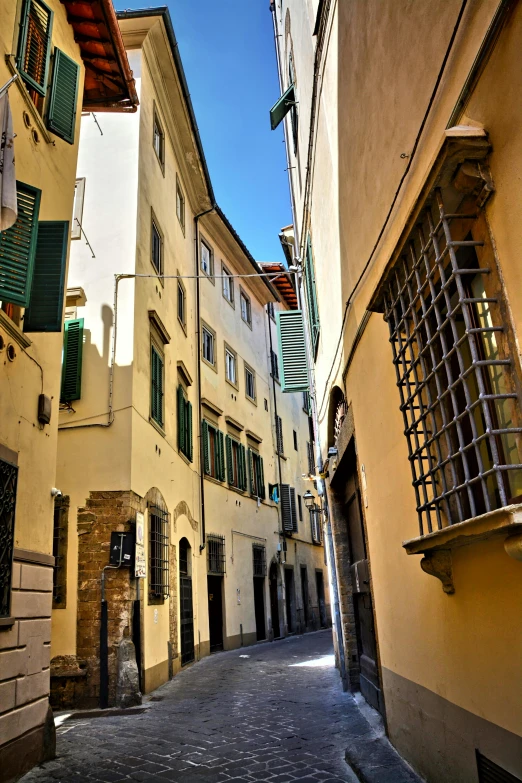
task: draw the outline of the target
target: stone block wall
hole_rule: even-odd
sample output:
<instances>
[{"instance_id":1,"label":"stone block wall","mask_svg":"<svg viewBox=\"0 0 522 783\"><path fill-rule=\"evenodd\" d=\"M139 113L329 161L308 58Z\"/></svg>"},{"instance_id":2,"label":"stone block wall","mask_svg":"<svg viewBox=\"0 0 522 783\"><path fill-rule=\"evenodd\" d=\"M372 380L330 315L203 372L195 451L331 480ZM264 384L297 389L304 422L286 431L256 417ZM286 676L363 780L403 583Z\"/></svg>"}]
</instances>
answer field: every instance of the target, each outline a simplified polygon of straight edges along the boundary
<instances>
[{"instance_id":1,"label":"stone block wall","mask_svg":"<svg viewBox=\"0 0 522 783\"><path fill-rule=\"evenodd\" d=\"M0 627L0 782L13 780L49 755L53 755L54 748L45 748L45 726L49 708L51 616L54 557L36 552L15 549L12 577L12 602L11 606L12 624Z\"/></svg>"}]
</instances>

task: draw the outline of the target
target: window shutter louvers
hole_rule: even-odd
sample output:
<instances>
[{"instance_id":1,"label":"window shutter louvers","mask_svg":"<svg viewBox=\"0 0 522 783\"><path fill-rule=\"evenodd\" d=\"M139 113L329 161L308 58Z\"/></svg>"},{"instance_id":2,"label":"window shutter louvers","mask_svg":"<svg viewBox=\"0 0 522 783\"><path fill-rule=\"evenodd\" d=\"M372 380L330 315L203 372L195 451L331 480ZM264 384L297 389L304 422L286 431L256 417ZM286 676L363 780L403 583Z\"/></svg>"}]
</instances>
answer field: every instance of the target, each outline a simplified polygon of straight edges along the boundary
<instances>
[{"instance_id":1,"label":"window shutter louvers","mask_svg":"<svg viewBox=\"0 0 522 783\"><path fill-rule=\"evenodd\" d=\"M305 277L309 319L312 348L314 352L317 346L320 329L315 273L313 259L310 236L307 239L307 244L305 268Z\"/></svg>"},{"instance_id":2,"label":"window shutter louvers","mask_svg":"<svg viewBox=\"0 0 522 783\"><path fill-rule=\"evenodd\" d=\"M187 451L186 455L191 463L193 460L193 444L192 421L192 405L190 401L187 401L186 406L186 443Z\"/></svg>"},{"instance_id":3,"label":"window shutter louvers","mask_svg":"<svg viewBox=\"0 0 522 783\"><path fill-rule=\"evenodd\" d=\"M227 479L229 484L233 485L237 485L237 477L234 476L233 466L232 449L232 441L229 435L225 436L226 453L226 457Z\"/></svg>"},{"instance_id":4,"label":"window shutter louvers","mask_svg":"<svg viewBox=\"0 0 522 783\"><path fill-rule=\"evenodd\" d=\"M290 486L289 491L290 503L292 519L292 532L298 532L297 512L296 507L296 501L295 488Z\"/></svg>"},{"instance_id":5,"label":"window shutter louvers","mask_svg":"<svg viewBox=\"0 0 522 783\"><path fill-rule=\"evenodd\" d=\"M47 119L48 128L54 133L72 145L74 141L79 75L80 69L78 64L59 49L55 47L51 95Z\"/></svg>"},{"instance_id":6,"label":"window shutter louvers","mask_svg":"<svg viewBox=\"0 0 522 783\"><path fill-rule=\"evenodd\" d=\"M250 494L254 496L254 479L253 456L252 451L249 447L247 450L247 454L248 468L249 478Z\"/></svg>"},{"instance_id":7,"label":"window shutter louvers","mask_svg":"<svg viewBox=\"0 0 522 783\"><path fill-rule=\"evenodd\" d=\"M38 223L38 230L32 282L29 305L24 315L24 332L60 332L62 327L63 299L66 261L67 257L69 226L69 221L45 222Z\"/></svg>"},{"instance_id":8,"label":"window shutter louvers","mask_svg":"<svg viewBox=\"0 0 522 783\"><path fill-rule=\"evenodd\" d=\"M271 129L274 131L285 116L295 103L295 91L294 86L292 83L270 110L270 117Z\"/></svg>"},{"instance_id":9,"label":"window shutter louvers","mask_svg":"<svg viewBox=\"0 0 522 783\"><path fill-rule=\"evenodd\" d=\"M23 183L17 182L18 217L14 225L0 233L0 300L26 307L29 303L32 282L38 230L38 219L41 191Z\"/></svg>"},{"instance_id":10,"label":"window shutter louvers","mask_svg":"<svg viewBox=\"0 0 522 783\"><path fill-rule=\"evenodd\" d=\"M263 464L263 459L259 456L257 462L258 474L257 479L258 491L258 495L261 499L265 499L264 469Z\"/></svg>"},{"instance_id":11,"label":"window shutter louvers","mask_svg":"<svg viewBox=\"0 0 522 783\"><path fill-rule=\"evenodd\" d=\"M283 530L289 533L293 532L292 509L290 495L290 486L287 484L280 484L280 491L281 513Z\"/></svg>"},{"instance_id":12,"label":"window shutter louvers","mask_svg":"<svg viewBox=\"0 0 522 783\"><path fill-rule=\"evenodd\" d=\"M178 449L185 454L187 453L186 430L186 423L185 419L186 409L184 393L182 385L179 383L177 391L178 424Z\"/></svg>"},{"instance_id":13,"label":"window shutter louvers","mask_svg":"<svg viewBox=\"0 0 522 783\"><path fill-rule=\"evenodd\" d=\"M66 321L64 325L64 341L61 388L60 402L71 402L81 399L82 354L83 348L83 335L84 319L79 319Z\"/></svg>"},{"instance_id":14,"label":"window shutter louvers","mask_svg":"<svg viewBox=\"0 0 522 783\"><path fill-rule=\"evenodd\" d=\"M246 458L245 456L246 452L245 448L242 444L238 444L238 482L239 488L243 491L245 491L247 487L246 466Z\"/></svg>"},{"instance_id":15,"label":"window shutter louvers","mask_svg":"<svg viewBox=\"0 0 522 783\"><path fill-rule=\"evenodd\" d=\"M280 363L280 379L282 391L287 393L309 390L308 363L302 310L296 310L290 311L277 311L276 316L277 334L279 347Z\"/></svg>"},{"instance_id":16,"label":"window shutter louvers","mask_svg":"<svg viewBox=\"0 0 522 783\"><path fill-rule=\"evenodd\" d=\"M164 392L163 385L163 361L157 350L151 345L151 417L161 426L163 426L163 396Z\"/></svg>"},{"instance_id":17,"label":"window shutter louvers","mask_svg":"<svg viewBox=\"0 0 522 783\"><path fill-rule=\"evenodd\" d=\"M202 423L202 432L203 454L203 466L205 474L210 475L210 457L209 438L208 423L204 420Z\"/></svg>"},{"instance_id":18,"label":"window shutter louvers","mask_svg":"<svg viewBox=\"0 0 522 783\"><path fill-rule=\"evenodd\" d=\"M225 480L225 463L224 442L224 438L223 434L220 430L216 430L216 457L217 461L216 468L216 473L218 480L223 481Z\"/></svg>"},{"instance_id":19,"label":"window shutter louvers","mask_svg":"<svg viewBox=\"0 0 522 783\"><path fill-rule=\"evenodd\" d=\"M16 61L18 69L24 80L42 96L46 95L46 89L50 54L53 13L41 0L25 0L20 21L20 34Z\"/></svg>"},{"instance_id":20,"label":"window shutter louvers","mask_svg":"<svg viewBox=\"0 0 522 783\"><path fill-rule=\"evenodd\" d=\"M276 421L275 419L276 427L276 439L277 453L283 456L284 452L283 434L282 427L282 420L280 416L276 416Z\"/></svg>"}]
</instances>

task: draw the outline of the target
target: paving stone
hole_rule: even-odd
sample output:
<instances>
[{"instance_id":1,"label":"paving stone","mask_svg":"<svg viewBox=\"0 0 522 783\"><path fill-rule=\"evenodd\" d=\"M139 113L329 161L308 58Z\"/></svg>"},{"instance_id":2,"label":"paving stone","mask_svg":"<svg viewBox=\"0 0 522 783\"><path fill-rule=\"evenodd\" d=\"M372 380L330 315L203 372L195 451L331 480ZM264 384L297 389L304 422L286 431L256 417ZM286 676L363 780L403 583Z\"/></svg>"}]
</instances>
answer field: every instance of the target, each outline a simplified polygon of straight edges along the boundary
<instances>
[{"instance_id":1,"label":"paving stone","mask_svg":"<svg viewBox=\"0 0 522 783\"><path fill-rule=\"evenodd\" d=\"M57 732L57 759L31 771L19 783L77 783L115 783L119 781L169 783L345 783L355 780L345 760L346 749L373 773L375 783L411 783L415 778L397 776L397 754L390 760L391 746L383 748L350 694L343 693L335 667L291 666L333 654L330 631L324 631L248 648L249 658L241 658L244 649L213 655L182 671L154 694L158 698L151 701L145 696L146 712L107 717L72 719L61 724ZM381 776L387 772L393 775L389 780Z\"/></svg>"}]
</instances>

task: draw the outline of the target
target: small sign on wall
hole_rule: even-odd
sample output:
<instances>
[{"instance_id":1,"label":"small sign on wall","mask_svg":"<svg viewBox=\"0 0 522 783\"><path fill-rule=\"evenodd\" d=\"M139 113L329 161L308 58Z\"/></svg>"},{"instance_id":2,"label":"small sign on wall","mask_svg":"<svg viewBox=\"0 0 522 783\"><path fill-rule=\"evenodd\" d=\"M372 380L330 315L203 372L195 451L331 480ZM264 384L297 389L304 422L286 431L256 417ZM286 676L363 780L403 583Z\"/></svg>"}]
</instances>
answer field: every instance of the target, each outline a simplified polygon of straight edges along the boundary
<instances>
[{"instance_id":1,"label":"small sign on wall","mask_svg":"<svg viewBox=\"0 0 522 783\"><path fill-rule=\"evenodd\" d=\"M146 578L146 573L145 541L144 520L144 514L141 512L137 512L136 517L136 528L135 551L135 577L140 578Z\"/></svg>"}]
</instances>

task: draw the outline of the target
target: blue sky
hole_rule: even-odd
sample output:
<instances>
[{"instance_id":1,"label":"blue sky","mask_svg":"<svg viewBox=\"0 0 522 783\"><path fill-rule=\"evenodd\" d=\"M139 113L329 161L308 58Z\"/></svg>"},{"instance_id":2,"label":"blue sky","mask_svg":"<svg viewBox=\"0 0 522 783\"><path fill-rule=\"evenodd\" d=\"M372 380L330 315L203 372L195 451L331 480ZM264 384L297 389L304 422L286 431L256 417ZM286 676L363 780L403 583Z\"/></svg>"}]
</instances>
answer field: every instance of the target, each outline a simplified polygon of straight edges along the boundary
<instances>
[{"instance_id":1,"label":"blue sky","mask_svg":"<svg viewBox=\"0 0 522 783\"><path fill-rule=\"evenodd\" d=\"M270 131L269 110L279 96L279 92L269 0L171 0L156 5L168 5L179 47L217 201L252 254L258 261L284 261L278 238L279 229L291 221L282 125L275 131ZM145 2L125 0L125 9L147 8ZM119 11L123 3L114 0Z\"/></svg>"}]
</instances>

